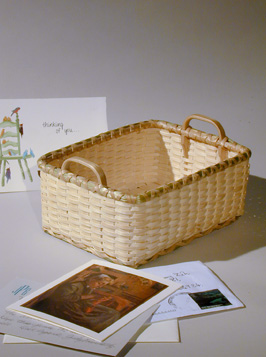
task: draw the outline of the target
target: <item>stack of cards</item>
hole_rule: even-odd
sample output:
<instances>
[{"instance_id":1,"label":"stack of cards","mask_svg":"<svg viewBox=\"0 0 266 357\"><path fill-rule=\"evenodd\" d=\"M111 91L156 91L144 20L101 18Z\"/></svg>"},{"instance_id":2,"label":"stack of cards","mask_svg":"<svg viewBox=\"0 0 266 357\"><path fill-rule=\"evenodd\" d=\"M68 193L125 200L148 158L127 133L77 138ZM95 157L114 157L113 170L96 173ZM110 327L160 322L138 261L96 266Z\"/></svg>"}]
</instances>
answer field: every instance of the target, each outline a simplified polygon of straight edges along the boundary
<instances>
[{"instance_id":1,"label":"stack of cards","mask_svg":"<svg viewBox=\"0 0 266 357\"><path fill-rule=\"evenodd\" d=\"M6 308L6 312L0 317L2 332L29 339L76 349L115 356L137 332L143 330L143 325L150 320L152 315L156 310L160 302L168 297L181 287L181 284L153 275L142 270L137 270L98 260L92 260L87 264L83 265L49 284L18 300L17 296L26 295L29 289L26 284L12 290L13 300L17 300ZM0 301L7 302L5 298Z\"/></svg>"},{"instance_id":2,"label":"stack of cards","mask_svg":"<svg viewBox=\"0 0 266 357\"><path fill-rule=\"evenodd\" d=\"M0 332L12 335L5 338L5 343L36 343L36 341L107 355L115 356L129 342L180 342L179 336L178 319L244 307L244 305L220 279L202 262L196 261L138 270L98 260L93 260L32 293L29 291L37 288L35 283L28 284L22 281L14 281L0 293L1 308L0 315ZM15 335L24 339L18 339Z\"/></svg>"}]
</instances>

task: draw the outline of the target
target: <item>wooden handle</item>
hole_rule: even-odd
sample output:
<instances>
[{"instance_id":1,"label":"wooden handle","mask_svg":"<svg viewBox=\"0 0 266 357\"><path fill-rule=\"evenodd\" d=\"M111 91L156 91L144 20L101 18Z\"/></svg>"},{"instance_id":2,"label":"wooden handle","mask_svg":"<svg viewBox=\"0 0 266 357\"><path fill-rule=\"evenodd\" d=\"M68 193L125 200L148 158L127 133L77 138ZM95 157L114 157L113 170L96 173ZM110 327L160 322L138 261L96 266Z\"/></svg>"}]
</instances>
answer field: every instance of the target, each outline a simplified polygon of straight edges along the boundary
<instances>
[{"instance_id":1,"label":"wooden handle","mask_svg":"<svg viewBox=\"0 0 266 357\"><path fill-rule=\"evenodd\" d=\"M188 128L189 124L192 119L196 119L207 122L215 126L217 129L219 133L220 142L221 141L226 137L224 129L220 123L217 120L210 118L209 117L197 114L194 114L186 118L182 126L182 129L185 130Z\"/></svg>"},{"instance_id":2,"label":"wooden handle","mask_svg":"<svg viewBox=\"0 0 266 357\"><path fill-rule=\"evenodd\" d=\"M219 155L222 161L226 158L226 151L223 146L223 143L228 140L227 139L224 128L223 127L218 121L209 117L198 114L194 114L186 118L182 126L182 131L185 131L189 126L190 121L194 119L195 119L209 123L215 126L218 132L219 136L219 141L221 145L219 147ZM182 133L181 140L184 152L184 155L187 159L188 155L189 143L189 139L183 134Z\"/></svg>"},{"instance_id":3,"label":"wooden handle","mask_svg":"<svg viewBox=\"0 0 266 357\"><path fill-rule=\"evenodd\" d=\"M83 158L77 157L75 156L65 160L62 165L61 169L63 170L67 170L68 167L71 162L75 162L82 165L87 167L92 170L95 175L96 175L99 185L106 186L107 186L107 182L105 174L101 167L97 164Z\"/></svg>"}]
</instances>

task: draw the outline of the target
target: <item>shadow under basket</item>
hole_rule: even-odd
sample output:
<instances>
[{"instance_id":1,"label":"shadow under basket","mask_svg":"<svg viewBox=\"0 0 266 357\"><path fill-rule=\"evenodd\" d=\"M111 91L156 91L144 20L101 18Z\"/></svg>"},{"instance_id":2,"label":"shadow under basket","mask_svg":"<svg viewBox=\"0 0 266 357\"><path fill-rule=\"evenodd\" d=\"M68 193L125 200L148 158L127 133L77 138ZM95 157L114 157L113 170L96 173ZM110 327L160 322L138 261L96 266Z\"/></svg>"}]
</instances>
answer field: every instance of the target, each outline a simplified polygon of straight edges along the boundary
<instances>
[{"instance_id":1,"label":"shadow under basket","mask_svg":"<svg viewBox=\"0 0 266 357\"><path fill-rule=\"evenodd\" d=\"M190 242L194 239L230 223L243 214L251 153L249 149L227 138L223 128L219 122L207 117L195 114L187 118L181 126L163 121L151 120L125 126L99 135L49 153L38 159L41 177L42 222L44 231L73 245L92 253L97 256L126 266L137 267ZM189 124L193 118L213 124L218 131L218 135L208 134L202 131L191 128Z\"/></svg>"}]
</instances>

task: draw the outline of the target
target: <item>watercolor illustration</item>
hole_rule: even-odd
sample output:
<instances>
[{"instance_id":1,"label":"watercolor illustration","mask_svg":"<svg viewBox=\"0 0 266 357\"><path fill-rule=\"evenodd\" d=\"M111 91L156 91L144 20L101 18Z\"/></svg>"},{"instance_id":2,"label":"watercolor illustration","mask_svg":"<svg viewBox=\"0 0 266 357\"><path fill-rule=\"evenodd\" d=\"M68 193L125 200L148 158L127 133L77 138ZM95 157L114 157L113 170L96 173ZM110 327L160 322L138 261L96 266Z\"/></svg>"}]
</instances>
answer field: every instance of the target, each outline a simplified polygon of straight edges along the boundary
<instances>
[{"instance_id":1,"label":"watercolor illustration","mask_svg":"<svg viewBox=\"0 0 266 357\"><path fill-rule=\"evenodd\" d=\"M21 173L23 179L25 179L25 175L22 163L23 162L30 180L32 183L33 179L27 162L28 159L35 157L34 153L32 149L21 150L21 139L23 135L23 124L20 122L18 113L21 107L17 107L12 111L10 116L5 116L0 124L0 163L1 185L4 186L11 180L11 170L13 162L17 162L20 168ZM15 113L15 120L12 120L12 117Z\"/></svg>"}]
</instances>

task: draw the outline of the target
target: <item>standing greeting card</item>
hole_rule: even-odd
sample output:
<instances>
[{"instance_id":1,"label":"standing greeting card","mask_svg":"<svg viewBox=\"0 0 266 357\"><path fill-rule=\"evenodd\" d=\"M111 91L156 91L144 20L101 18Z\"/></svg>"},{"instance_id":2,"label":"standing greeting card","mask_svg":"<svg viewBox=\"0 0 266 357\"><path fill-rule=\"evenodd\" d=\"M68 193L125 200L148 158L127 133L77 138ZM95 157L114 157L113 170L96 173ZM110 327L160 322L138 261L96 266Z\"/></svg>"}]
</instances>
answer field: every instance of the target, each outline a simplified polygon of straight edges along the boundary
<instances>
[{"instance_id":1,"label":"standing greeting card","mask_svg":"<svg viewBox=\"0 0 266 357\"><path fill-rule=\"evenodd\" d=\"M42 155L48 152L91 137L107 130L106 107L106 99L101 97L97 98L68 98L36 99L8 99L0 100L0 192L8 192L34 190L40 189L40 181L38 176L37 159Z\"/></svg>"}]
</instances>

